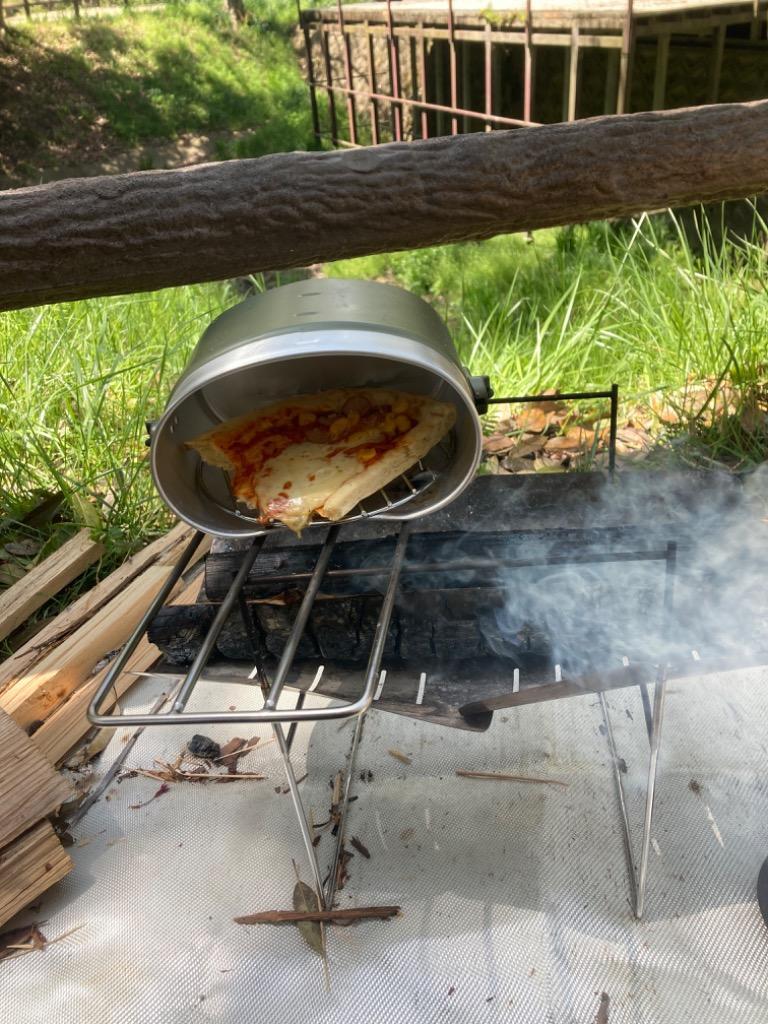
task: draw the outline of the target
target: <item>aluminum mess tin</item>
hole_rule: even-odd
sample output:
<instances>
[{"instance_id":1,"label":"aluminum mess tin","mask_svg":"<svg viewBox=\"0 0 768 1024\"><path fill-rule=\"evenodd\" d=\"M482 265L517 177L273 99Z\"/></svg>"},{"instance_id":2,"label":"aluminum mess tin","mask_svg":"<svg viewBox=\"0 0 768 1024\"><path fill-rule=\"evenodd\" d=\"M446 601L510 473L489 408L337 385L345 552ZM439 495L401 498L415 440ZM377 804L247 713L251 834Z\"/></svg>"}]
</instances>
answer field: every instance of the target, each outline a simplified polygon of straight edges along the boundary
<instances>
[{"instance_id":1,"label":"aluminum mess tin","mask_svg":"<svg viewBox=\"0 0 768 1024\"><path fill-rule=\"evenodd\" d=\"M435 476L431 483L405 504L380 514L382 518L413 519L437 510L456 498L473 478L481 456L482 432L469 373L461 364L445 324L426 302L398 287L356 280L316 279L290 284L249 298L220 315L204 332L162 415L151 430L151 471L161 497L182 520L210 534L232 538L258 535L264 528L233 505L225 474L218 470L207 475L203 487L199 455L184 444L220 423L291 396L343 387L381 387L405 391L452 403L458 416L449 438L422 460Z\"/></svg>"}]
</instances>

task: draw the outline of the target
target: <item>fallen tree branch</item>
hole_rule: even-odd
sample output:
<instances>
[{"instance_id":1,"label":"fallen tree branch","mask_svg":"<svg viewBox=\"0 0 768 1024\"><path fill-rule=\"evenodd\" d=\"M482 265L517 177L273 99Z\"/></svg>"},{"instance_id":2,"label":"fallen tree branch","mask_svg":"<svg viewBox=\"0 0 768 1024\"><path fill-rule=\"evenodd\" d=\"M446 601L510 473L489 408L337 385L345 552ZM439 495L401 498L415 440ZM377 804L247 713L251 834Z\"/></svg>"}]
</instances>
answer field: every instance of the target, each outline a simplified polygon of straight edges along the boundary
<instances>
[{"instance_id":1,"label":"fallen tree branch","mask_svg":"<svg viewBox=\"0 0 768 1024\"><path fill-rule=\"evenodd\" d=\"M235 923L249 925L264 923L277 924L303 922L345 922L369 919L387 919L399 915L401 907L397 906L370 906L366 907L308 911L279 910L267 911L233 918Z\"/></svg>"},{"instance_id":2,"label":"fallen tree branch","mask_svg":"<svg viewBox=\"0 0 768 1024\"><path fill-rule=\"evenodd\" d=\"M659 208L754 195L768 189L768 101L586 119L578 122L321 153L289 153L178 169L69 180L5 192L0 207L0 310L115 293L130 293L342 258L399 250L626 215Z\"/></svg>"}]
</instances>

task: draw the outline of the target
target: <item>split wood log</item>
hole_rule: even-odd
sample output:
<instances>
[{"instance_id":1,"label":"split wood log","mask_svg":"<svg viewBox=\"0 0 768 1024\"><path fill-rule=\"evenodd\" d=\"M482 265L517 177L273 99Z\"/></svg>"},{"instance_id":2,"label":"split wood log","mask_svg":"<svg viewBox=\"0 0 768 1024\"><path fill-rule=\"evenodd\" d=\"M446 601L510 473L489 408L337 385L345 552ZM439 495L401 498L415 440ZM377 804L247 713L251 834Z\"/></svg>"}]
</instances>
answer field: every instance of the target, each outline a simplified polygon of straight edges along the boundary
<instances>
[{"instance_id":1,"label":"split wood log","mask_svg":"<svg viewBox=\"0 0 768 1024\"><path fill-rule=\"evenodd\" d=\"M72 794L70 785L54 769L19 726L5 712L0 712L0 848L7 844L70 798Z\"/></svg>"},{"instance_id":2,"label":"split wood log","mask_svg":"<svg viewBox=\"0 0 768 1024\"><path fill-rule=\"evenodd\" d=\"M151 566L85 624L44 657L32 670L6 689L0 697L0 707L25 729L38 725L58 708L75 689L87 680L100 660L123 645L149 604L166 581L171 569L163 566Z\"/></svg>"},{"instance_id":3,"label":"split wood log","mask_svg":"<svg viewBox=\"0 0 768 1024\"><path fill-rule=\"evenodd\" d=\"M42 821L0 851L0 926L7 921L70 871L73 866L71 859L62 846L48 821Z\"/></svg>"},{"instance_id":4,"label":"split wood log","mask_svg":"<svg viewBox=\"0 0 768 1024\"><path fill-rule=\"evenodd\" d=\"M374 906L325 910L303 911L273 910L233 918L235 923L249 925L264 923L278 924L304 922L328 922L341 921L348 922L369 919L388 919L400 913L400 906Z\"/></svg>"},{"instance_id":5,"label":"split wood log","mask_svg":"<svg viewBox=\"0 0 768 1024\"><path fill-rule=\"evenodd\" d=\"M83 529L42 562L33 568L8 589L0 594L0 640L9 635L48 600L76 578L89 566L100 558L104 550L102 543L92 539L91 530Z\"/></svg>"},{"instance_id":6,"label":"split wood log","mask_svg":"<svg viewBox=\"0 0 768 1024\"><path fill-rule=\"evenodd\" d=\"M52 647L60 643L85 623L152 564L172 566L191 539L195 531L185 524L179 523L168 533L126 560L120 567L77 600L0 665L0 693L30 672L35 665L41 661ZM210 545L209 539L204 538L192 559L190 566L203 556Z\"/></svg>"},{"instance_id":7,"label":"split wood log","mask_svg":"<svg viewBox=\"0 0 768 1024\"><path fill-rule=\"evenodd\" d=\"M86 715L91 700L109 670L108 666L96 676L78 688L64 704L56 710L29 739L51 763L59 763L92 727ZM161 655L160 649L144 637L141 641L104 701L101 709L104 714L112 709L116 703L140 678L135 674L148 670ZM182 604L196 600L202 583L202 573L171 600L169 604Z\"/></svg>"},{"instance_id":8,"label":"split wood log","mask_svg":"<svg viewBox=\"0 0 768 1024\"><path fill-rule=\"evenodd\" d=\"M134 292L375 253L394 251L631 214L672 206L745 197L768 190L768 101L592 118L577 122L322 153L290 153L177 169L61 181L7 192L0 207L0 309L7 309L92 296Z\"/></svg>"}]
</instances>

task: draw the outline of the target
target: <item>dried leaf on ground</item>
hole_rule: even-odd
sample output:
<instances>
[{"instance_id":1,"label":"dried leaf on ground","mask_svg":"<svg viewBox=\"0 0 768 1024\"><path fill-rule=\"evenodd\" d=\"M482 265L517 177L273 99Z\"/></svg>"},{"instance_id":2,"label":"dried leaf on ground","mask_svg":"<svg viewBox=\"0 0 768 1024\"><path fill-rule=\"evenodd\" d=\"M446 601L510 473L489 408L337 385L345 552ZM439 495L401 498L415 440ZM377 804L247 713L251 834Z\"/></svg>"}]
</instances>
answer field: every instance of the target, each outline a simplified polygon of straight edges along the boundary
<instances>
[{"instance_id":1,"label":"dried leaf on ground","mask_svg":"<svg viewBox=\"0 0 768 1024\"><path fill-rule=\"evenodd\" d=\"M4 544L4 551L13 556L25 558L33 558L40 550L42 546L42 541L29 538L16 541L10 541Z\"/></svg>"},{"instance_id":2,"label":"dried leaf on ground","mask_svg":"<svg viewBox=\"0 0 768 1024\"><path fill-rule=\"evenodd\" d=\"M228 770L230 774L237 774L237 763L240 757L244 756L248 742L245 738L234 737L221 747L219 757L215 759L221 762Z\"/></svg>"},{"instance_id":3,"label":"dried leaf on ground","mask_svg":"<svg viewBox=\"0 0 768 1024\"><path fill-rule=\"evenodd\" d=\"M495 434L487 436L483 439L483 448L486 453L491 454L503 454L509 451L515 447L517 442L515 438L505 434Z\"/></svg>"},{"instance_id":4,"label":"dried leaf on ground","mask_svg":"<svg viewBox=\"0 0 768 1024\"><path fill-rule=\"evenodd\" d=\"M564 434L548 438L545 445L546 451L567 451L574 452L581 451L586 453L592 450L595 443L595 432L586 430L579 426L570 427Z\"/></svg>"},{"instance_id":5,"label":"dried leaf on ground","mask_svg":"<svg viewBox=\"0 0 768 1024\"><path fill-rule=\"evenodd\" d=\"M294 911L302 913L317 913L320 909L317 897L313 889L302 881L298 879L293 892L293 903ZM324 956L325 952L324 940L320 921L296 921L299 932L306 943L319 955Z\"/></svg>"}]
</instances>

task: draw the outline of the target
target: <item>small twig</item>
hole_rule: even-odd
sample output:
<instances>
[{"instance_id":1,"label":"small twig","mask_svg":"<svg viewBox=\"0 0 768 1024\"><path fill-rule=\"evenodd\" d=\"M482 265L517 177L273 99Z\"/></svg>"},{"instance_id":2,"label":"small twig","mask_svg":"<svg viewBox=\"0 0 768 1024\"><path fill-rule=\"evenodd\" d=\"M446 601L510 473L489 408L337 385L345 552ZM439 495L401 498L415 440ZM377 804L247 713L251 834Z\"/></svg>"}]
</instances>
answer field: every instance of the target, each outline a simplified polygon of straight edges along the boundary
<instances>
[{"instance_id":1,"label":"small twig","mask_svg":"<svg viewBox=\"0 0 768 1024\"><path fill-rule=\"evenodd\" d=\"M319 922L350 921L369 919L388 919L399 914L401 910L400 906L368 906L370 907L348 908L311 911L289 911L273 910L234 918L235 923L249 925L264 923L278 924L311 921Z\"/></svg>"},{"instance_id":2,"label":"small twig","mask_svg":"<svg viewBox=\"0 0 768 1024\"><path fill-rule=\"evenodd\" d=\"M525 783L532 783L552 785L567 787L569 784L560 780L537 777L477 771L463 770L457 770L455 774L460 777L485 780L509 781Z\"/></svg>"},{"instance_id":3,"label":"small twig","mask_svg":"<svg viewBox=\"0 0 768 1024\"><path fill-rule=\"evenodd\" d=\"M371 859L371 854L363 842L354 836L350 839L350 843L354 849L367 859Z\"/></svg>"}]
</instances>

